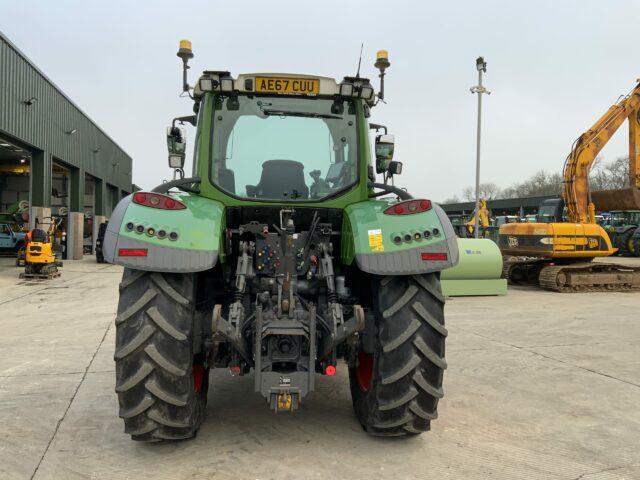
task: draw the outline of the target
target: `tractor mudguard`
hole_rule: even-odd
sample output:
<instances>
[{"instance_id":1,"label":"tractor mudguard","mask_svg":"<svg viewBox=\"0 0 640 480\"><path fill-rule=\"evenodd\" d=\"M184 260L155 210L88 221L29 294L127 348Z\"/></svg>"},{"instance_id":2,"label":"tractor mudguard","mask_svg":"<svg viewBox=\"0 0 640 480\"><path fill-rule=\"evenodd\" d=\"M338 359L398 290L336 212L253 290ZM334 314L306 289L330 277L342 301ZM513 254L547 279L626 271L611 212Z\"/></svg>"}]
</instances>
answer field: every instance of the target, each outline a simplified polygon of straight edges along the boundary
<instances>
[{"instance_id":1,"label":"tractor mudguard","mask_svg":"<svg viewBox=\"0 0 640 480\"><path fill-rule=\"evenodd\" d=\"M393 203L383 200L371 200L350 205L345 210L341 257L343 263L350 265L354 260L361 270L368 273L382 275L408 275L435 272L457 265L459 255L456 236L452 225L442 208L433 202L429 210L419 213L404 215L389 215L382 212Z\"/></svg>"},{"instance_id":2,"label":"tractor mudguard","mask_svg":"<svg viewBox=\"0 0 640 480\"><path fill-rule=\"evenodd\" d=\"M212 268L218 261L224 221L224 206L219 202L202 197L183 193L168 195L185 204L187 209L171 210L149 207L137 204L132 201L133 195L128 196L120 201L114 210L106 229L103 246L103 255L108 262L139 270L184 273L203 271Z\"/></svg>"}]
</instances>

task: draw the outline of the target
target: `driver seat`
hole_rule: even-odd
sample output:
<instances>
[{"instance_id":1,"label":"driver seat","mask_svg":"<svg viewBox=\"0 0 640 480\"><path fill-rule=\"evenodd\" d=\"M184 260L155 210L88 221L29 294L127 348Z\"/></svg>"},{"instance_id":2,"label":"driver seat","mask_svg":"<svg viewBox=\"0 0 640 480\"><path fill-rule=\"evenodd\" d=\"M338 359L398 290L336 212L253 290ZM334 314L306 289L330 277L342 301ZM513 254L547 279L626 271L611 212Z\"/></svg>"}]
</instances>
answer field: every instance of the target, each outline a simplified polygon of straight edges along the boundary
<instances>
[{"instance_id":1,"label":"driver seat","mask_svg":"<svg viewBox=\"0 0 640 480\"><path fill-rule=\"evenodd\" d=\"M260 181L255 188L258 197L270 199L289 199L297 198L308 199L309 193L309 189L304 180L304 165L300 162L292 160L277 159L265 161L262 166L262 172ZM295 197L291 194L296 193Z\"/></svg>"}]
</instances>

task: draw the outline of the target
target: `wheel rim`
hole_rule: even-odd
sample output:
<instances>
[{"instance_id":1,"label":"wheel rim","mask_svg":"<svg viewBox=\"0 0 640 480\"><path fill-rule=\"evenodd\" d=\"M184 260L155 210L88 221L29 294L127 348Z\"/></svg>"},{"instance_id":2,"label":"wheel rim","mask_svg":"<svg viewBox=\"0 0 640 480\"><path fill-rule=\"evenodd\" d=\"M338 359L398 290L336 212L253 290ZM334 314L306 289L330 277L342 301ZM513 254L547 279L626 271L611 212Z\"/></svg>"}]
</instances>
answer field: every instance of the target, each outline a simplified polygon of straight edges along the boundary
<instances>
[{"instance_id":1,"label":"wheel rim","mask_svg":"<svg viewBox=\"0 0 640 480\"><path fill-rule=\"evenodd\" d=\"M360 390L364 392L368 391L371 385L373 374L373 370L374 358L373 354L362 352L358 352L358 364L356 372L356 376L358 384Z\"/></svg>"},{"instance_id":2,"label":"wheel rim","mask_svg":"<svg viewBox=\"0 0 640 480\"><path fill-rule=\"evenodd\" d=\"M205 371L204 367L200 364L194 364L192 373L193 375L193 380L194 392L199 393L202 388Z\"/></svg>"}]
</instances>

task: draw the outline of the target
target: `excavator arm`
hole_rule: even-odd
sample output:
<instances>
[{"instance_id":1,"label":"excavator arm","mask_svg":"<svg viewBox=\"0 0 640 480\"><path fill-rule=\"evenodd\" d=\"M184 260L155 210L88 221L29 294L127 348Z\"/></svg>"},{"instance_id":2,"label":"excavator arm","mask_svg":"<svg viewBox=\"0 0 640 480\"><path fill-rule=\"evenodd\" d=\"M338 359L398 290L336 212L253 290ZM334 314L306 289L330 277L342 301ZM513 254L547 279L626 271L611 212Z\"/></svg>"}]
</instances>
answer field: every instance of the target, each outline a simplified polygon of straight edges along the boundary
<instances>
[{"instance_id":1,"label":"excavator arm","mask_svg":"<svg viewBox=\"0 0 640 480\"><path fill-rule=\"evenodd\" d=\"M479 225L485 230L490 224L489 211L487 205L487 201L484 199L479 199L479 207L480 207L478 211L474 210L474 214L472 216L465 224L469 233L473 234L475 227L476 217L480 218L479 219Z\"/></svg>"},{"instance_id":2,"label":"excavator arm","mask_svg":"<svg viewBox=\"0 0 640 480\"><path fill-rule=\"evenodd\" d=\"M589 188L588 176L598 154L625 120L629 118L629 158L630 166L629 170L631 189L637 193L640 186L640 150L640 127L638 115L640 108L640 82L631 93L609 108L607 112L587 131L577 139L565 163L563 174L564 178L564 187L563 196L568 212L569 221L575 223L595 223L595 208Z\"/></svg>"}]
</instances>

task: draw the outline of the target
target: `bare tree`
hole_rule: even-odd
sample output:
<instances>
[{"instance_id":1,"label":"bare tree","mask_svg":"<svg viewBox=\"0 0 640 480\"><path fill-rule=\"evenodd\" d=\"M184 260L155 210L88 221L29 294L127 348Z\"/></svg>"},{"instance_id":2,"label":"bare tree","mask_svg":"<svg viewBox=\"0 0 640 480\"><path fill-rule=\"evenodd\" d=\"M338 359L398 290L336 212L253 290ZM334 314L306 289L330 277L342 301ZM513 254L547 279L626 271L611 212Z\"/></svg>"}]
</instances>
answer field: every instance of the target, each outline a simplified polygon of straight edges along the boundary
<instances>
[{"instance_id":1,"label":"bare tree","mask_svg":"<svg viewBox=\"0 0 640 480\"><path fill-rule=\"evenodd\" d=\"M594 168L592 168L589 178L590 186L591 190L609 190L620 189L629 187L629 157L618 157L618 158L606 164L600 163L596 163Z\"/></svg>"},{"instance_id":2,"label":"bare tree","mask_svg":"<svg viewBox=\"0 0 640 480\"><path fill-rule=\"evenodd\" d=\"M549 173L541 169L524 182L514 184L502 190L493 182L484 183L480 184L480 197L486 199L531 197L532 196L561 195L563 186L563 177L561 172ZM620 189L629 187L629 157L620 157L608 163L603 161L601 157L597 157L591 170L589 178L591 190L599 190ZM462 190L462 198L467 201L475 201L475 192L473 187L469 186ZM455 196L449 199L454 201L445 203L457 203L459 197Z\"/></svg>"},{"instance_id":3,"label":"bare tree","mask_svg":"<svg viewBox=\"0 0 640 480\"><path fill-rule=\"evenodd\" d=\"M440 203L444 204L448 204L459 203L460 201L459 197L457 195L453 195L453 196L448 198L441 202Z\"/></svg>"},{"instance_id":4,"label":"bare tree","mask_svg":"<svg viewBox=\"0 0 640 480\"><path fill-rule=\"evenodd\" d=\"M500 188L496 184L492 182L488 182L486 183L480 183L479 188L480 198L488 200L493 199L500 198L501 192ZM465 200L470 201L475 201L475 191L473 187L469 186L463 190L462 195Z\"/></svg>"},{"instance_id":5,"label":"bare tree","mask_svg":"<svg viewBox=\"0 0 640 480\"><path fill-rule=\"evenodd\" d=\"M563 181L561 173L554 173L550 174L541 169L527 180L521 183L514 184L503 191L503 198L514 198L549 195L560 195L562 190L562 183Z\"/></svg>"}]
</instances>

